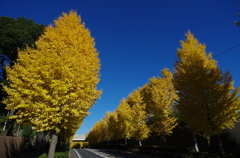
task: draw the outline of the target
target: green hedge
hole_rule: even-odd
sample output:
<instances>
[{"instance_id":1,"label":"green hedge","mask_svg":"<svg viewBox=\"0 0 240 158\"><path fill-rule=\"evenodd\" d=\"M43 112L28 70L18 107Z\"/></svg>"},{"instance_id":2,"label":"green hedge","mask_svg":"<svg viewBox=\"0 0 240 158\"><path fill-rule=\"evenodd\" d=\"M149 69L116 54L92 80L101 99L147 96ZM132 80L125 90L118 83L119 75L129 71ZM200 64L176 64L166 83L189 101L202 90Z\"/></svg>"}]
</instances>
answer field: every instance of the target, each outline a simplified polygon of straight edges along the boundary
<instances>
[{"instance_id":1,"label":"green hedge","mask_svg":"<svg viewBox=\"0 0 240 158\"><path fill-rule=\"evenodd\" d=\"M69 158L69 146L60 146L62 147L57 147L54 155L54 158ZM37 158L47 158L47 153L44 153Z\"/></svg>"},{"instance_id":2,"label":"green hedge","mask_svg":"<svg viewBox=\"0 0 240 158\"><path fill-rule=\"evenodd\" d=\"M54 158L69 158L69 151L64 151L66 152L55 152ZM47 154L45 153L44 153L37 158L47 158Z\"/></svg>"}]
</instances>

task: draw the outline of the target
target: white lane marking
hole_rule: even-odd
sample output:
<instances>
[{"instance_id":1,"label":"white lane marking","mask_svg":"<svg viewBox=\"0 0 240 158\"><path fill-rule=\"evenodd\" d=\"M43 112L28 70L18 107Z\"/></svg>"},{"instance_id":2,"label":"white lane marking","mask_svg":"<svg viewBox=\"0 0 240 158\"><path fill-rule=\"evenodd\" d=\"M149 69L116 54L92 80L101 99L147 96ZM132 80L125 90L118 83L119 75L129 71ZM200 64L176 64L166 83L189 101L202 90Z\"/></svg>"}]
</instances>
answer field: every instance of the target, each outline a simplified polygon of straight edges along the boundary
<instances>
[{"instance_id":1,"label":"white lane marking","mask_svg":"<svg viewBox=\"0 0 240 158\"><path fill-rule=\"evenodd\" d=\"M72 149L75 151L79 158L82 158L81 154L80 154L75 150L77 149Z\"/></svg>"},{"instance_id":2,"label":"white lane marking","mask_svg":"<svg viewBox=\"0 0 240 158\"><path fill-rule=\"evenodd\" d=\"M106 158L110 158L108 157L107 157L104 155L98 152L91 149L84 149L87 150L101 157Z\"/></svg>"},{"instance_id":3,"label":"white lane marking","mask_svg":"<svg viewBox=\"0 0 240 158\"><path fill-rule=\"evenodd\" d=\"M109 153L105 153L101 151L97 151L94 149L84 149L87 150L101 157L106 158L126 158L121 156L115 154Z\"/></svg>"}]
</instances>

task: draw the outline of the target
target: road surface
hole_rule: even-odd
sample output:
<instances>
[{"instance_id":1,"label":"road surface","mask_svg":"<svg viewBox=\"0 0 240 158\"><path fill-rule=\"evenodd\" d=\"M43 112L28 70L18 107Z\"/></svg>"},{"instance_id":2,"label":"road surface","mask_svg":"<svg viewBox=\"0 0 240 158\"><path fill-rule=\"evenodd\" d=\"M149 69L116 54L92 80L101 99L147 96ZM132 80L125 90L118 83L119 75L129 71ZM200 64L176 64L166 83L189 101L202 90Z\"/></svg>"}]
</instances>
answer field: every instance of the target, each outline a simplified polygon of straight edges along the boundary
<instances>
[{"instance_id":1,"label":"road surface","mask_svg":"<svg viewBox=\"0 0 240 158\"><path fill-rule=\"evenodd\" d=\"M70 152L70 158L152 158L146 156L138 155L131 153L124 152L113 150L106 150L94 149L85 148L81 149L71 149Z\"/></svg>"}]
</instances>

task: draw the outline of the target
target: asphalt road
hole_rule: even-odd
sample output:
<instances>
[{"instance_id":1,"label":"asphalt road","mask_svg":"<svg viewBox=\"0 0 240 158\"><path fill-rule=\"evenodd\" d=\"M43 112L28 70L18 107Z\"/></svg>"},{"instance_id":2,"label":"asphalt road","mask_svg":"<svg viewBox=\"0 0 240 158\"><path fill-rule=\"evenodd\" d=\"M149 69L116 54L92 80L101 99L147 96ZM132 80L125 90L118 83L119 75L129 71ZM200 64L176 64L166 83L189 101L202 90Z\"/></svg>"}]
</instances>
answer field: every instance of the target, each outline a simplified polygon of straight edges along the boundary
<instances>
[{"instance_id":1,"label":"asphalt road","mask_svg":"<svg viewBox=\"0 0 240 158\"><path fill-rule=\"evenodd\" d=\"M70 152L70 158L152 158L150 157L144 156L131 153L118 151L114 150L107 150L91 149L86 148L82 149L71 149Z\"/></svg>"}]
</instances>

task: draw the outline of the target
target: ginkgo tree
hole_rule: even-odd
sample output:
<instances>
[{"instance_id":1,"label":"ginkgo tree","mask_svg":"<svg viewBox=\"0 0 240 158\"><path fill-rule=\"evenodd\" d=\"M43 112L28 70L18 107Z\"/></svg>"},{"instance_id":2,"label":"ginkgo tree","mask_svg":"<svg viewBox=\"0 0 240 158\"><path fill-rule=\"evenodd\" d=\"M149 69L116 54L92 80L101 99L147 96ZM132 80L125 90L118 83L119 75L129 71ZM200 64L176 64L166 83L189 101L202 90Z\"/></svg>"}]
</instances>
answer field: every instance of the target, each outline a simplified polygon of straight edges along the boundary
<instances>
[{"instance_id":1,"label":"ginkgo tree","mask_svg":"<svg viewBox=\"0 0 240 158\"><path fill-rule=\"evenodd\" d=\"M125 98L123 98L120 103L116 111L115 110L117 120L117 124L115 125L117 130L117 137L114 137L120 139L124 138L125 140L125 144L127 144L127 139L130 139L132 137L132 133L134 129L132 117L132 110L128 103L127 102Z\"/></svg>"},{"instance_id":2,"label":"ginkgo tree","mask_svg":"<svg viewBox=\"0 0 240 158\"><path fill-rule=\"evenodd\" d=\"M116 136L116 134L117 128L116 130L117 121L116 116L114 112L107 112L104 117L104 118L94 124L92 128L88 134L86 139L89 143L92 146L98 143L105 142L110 142L108 141L113 140L114 136Z\"/></svg>"},{"instance_id":3,"label":"ginkgo tree","mask_svg":"<svg viewBox=\"0 0 240 158\"><path fill-rule=\"evenodd\" d=\"M172 82L173 77L173 73L168 70L170 69L162 69L162 77L155 77L151 78L149 83L135 90L127 96L127 99L123 98L115 111L106 113L104 118L108 125L108 132L99 132L104 129L98 127L94 127L99 125L99 122L97 122L89 133L88 137L91 144L95 144L100 142L97 137L105 137L108 133L110 140L125 139L125 144L127 144L127 139L134 138L139 141L139 145L141 146L141 140L147 139L150 135L151 132L157 133L159 135L163 137L172 133L172 129L177 125L176 118L169 116L173 110L172 106L177 98L177 95ZM105 133L105 135L101 135L101 133Z\"/></svg>"},{"instance_id":4,"label":"ginkgo tree","mask_svg":"<svg viewBox=\"0 0 240 158\"><path fill-rule=\"evenodd\" d=\"M127 99L127 103L130 105L131 109L131 124L133 129L132 132L132 137L133 137L138 140L139 140L139 145L142 146L141 140L143 140L149 137L150 133L150 130L146 123L146 118L147 120L148 115L146 111L146 104L143 100L143 97L140 92L141 92L141 88L138 89L134 91L135 92L130 93Z\"/></svg>"},{"instance_id":5,"label":"ginkgo tree","mask_svg":"<svg viewBox=\"0 0 240 158\"><path fill-rule=\"evenodd\" d=\"M108 126L108 133L106 133L110 136L107 138L110 138L106 141L115 140L119 138L121 133L119 131L118 126L118 122L119 124L117 116L116 111L112 112L107 112L104 118L105 118Z\"/></svg>"},{"instance_id":6,"label":"ginkgo tree","mask_svg":"<svg viewBox=\"0 0 240 158\"><path fill-rule=\"evenodd\" d=\"M90 132L88 133L86 141L87 140L90 144L91 145L92 145L102 142L111 140L110 139L108 130L108 126L106 117L104 117L104 118L94 124L94 125ZM106 116L108 116L107 114Z\"/></svg>"},{"instance_id":7,"label":"ginkgo tree","mask_svg":"<svg viewBox=\"0 0 240 158\"><path fill-rule=\"evenodd\" d=\"M224 74L222 72L217 64L216 60L213 59L211 53L207 54L205 50L206 46L200 43L199 42L190 31L186 35L186 40L180 42L182 48L178 49L177 56L179 60L175 64L174 86L178 93L179 98L177 101L177 108L181 114L183 120L186 124L197 132L208 138L218 135L222 133L224 129L229 128L229 129L233 128L238 117L238 111L240 108L239 100L237 96L238 94L239 88L234 88L232 78L228 70Z\"/></svg>"},{"instance_id":8,"label":"ginkgo tree","mask_svg":"<svg viewBox=\"0 0 240 158\"><path fill-rule=\"evenodd\" d=\"M173 129L175 128L177 124L176 122L177 118L169 116L173 111L173 106L178 97L173 85L172 81L173 77L173 73L166 68L161 71L161 77L152 77L147 84L142 87L141 93L143 97L143 99L146 104L146 111L149 115L148 120L148 124L152 132L156 133L160 136L164 138L164 136L169 135L171 134Z\"/></svg>"},{"instance_id":9,"label":"ginkgo tree","mask_svg":"<svg viewBox=\"0 0 240 158\"><path fill-rule=\"evenodd\" d=\"M88 111L99 97L101 93L96 87L99 81L100 61L98 57L98 53L95 47L94 38L91 37L90 32L85 26L80 17L74 10L67 13L63 13L58 19L54 21L54 25L48 26L43 34L36 43L37 49L28 47L25 51L18 50L18 58L13 67L6 68L7 74L7 79L11 85L3 87L9 96L3 101L6 105L6 109L15 110L15 114L11 118L16 119L18 124L31 124L36 131L50 131L52 135L48 158L53 157L54 155L58 134L68 138L75 134L84 119L88 115Z\"/></svg>"},{"instance_id":10,"label":"ginkgo tree","mask_svg":"<svg viewBox=\"0 0 240 158\"><path fill-rule=\"evenodd\" d=\"M140 93L140 89L136 89L132 94L131 92L127 98L128 99L123 98L118 106L118 108L113 112L107 112L104 118L98 122L94 124L93 128L92 128L87 137L87 140L93 145L104 141L124 139L125 141L125 145L127 145L127 139L134 138L138 140L139 140L139 144L141 147L141 140L148 138L150 131L150 130L147 125L145 120L148 116L146 112L146 106L142 99L142 97ZM107 127L108 131L107 132L105 128L102 127Z\"/></svg>"}]
</instances>

